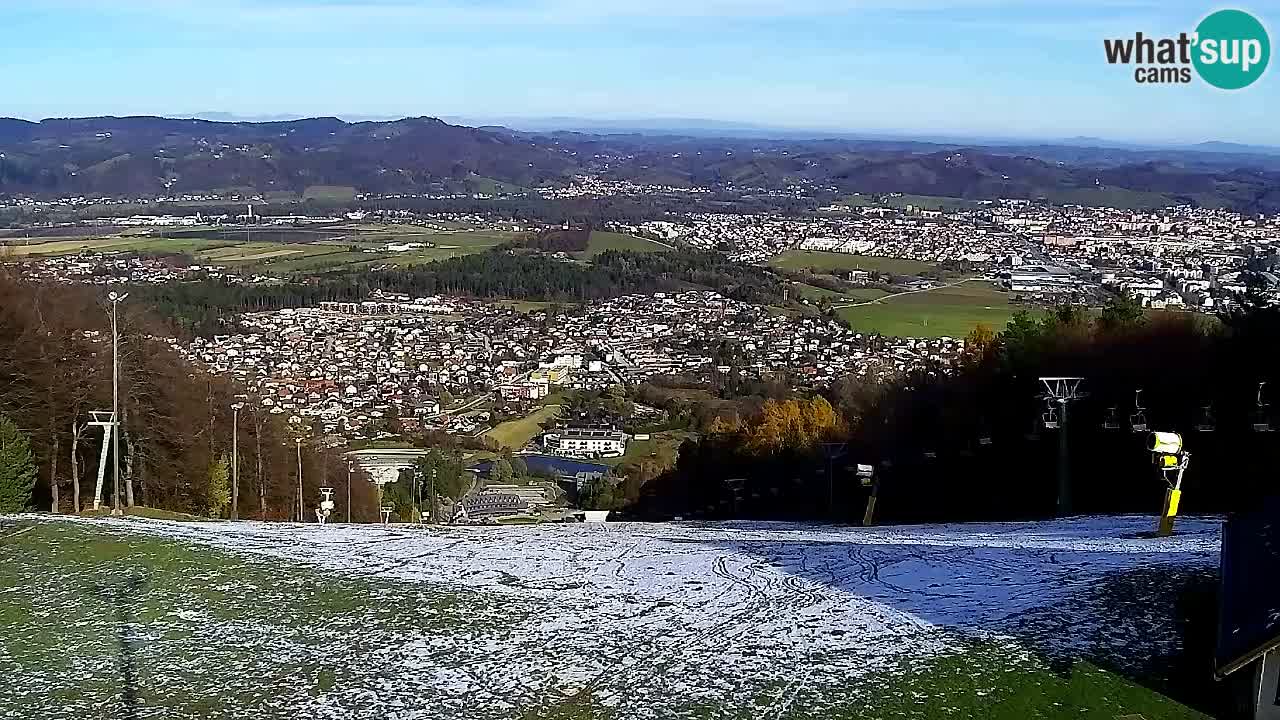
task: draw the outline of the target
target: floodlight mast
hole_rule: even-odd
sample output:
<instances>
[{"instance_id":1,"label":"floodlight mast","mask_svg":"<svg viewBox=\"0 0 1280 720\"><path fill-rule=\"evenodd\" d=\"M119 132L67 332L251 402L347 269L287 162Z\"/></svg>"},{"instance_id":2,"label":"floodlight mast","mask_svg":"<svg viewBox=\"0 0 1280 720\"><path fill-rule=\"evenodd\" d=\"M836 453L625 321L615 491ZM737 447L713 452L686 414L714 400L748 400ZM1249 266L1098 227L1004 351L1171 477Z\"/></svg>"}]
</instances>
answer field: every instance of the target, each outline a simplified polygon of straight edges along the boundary
<instances>
[{"instance_id":1,"label":"floodlight mast","mask_svg":"<svg viewBox=\"0 0 1280 720\"><path fill-rule=\"evenodd\" d=\"M1064 377L1052 376L1039 378L1046 389L1045 397L1060 407L1059 426L1059 443L1057 476L1058 482L1057 505L1057 516L1064 517L1071 513L1071 497L1068 434L1068 408L1071 402L1084 396L1079 390L1082 377Z\"/></svg>"}]
</instances>

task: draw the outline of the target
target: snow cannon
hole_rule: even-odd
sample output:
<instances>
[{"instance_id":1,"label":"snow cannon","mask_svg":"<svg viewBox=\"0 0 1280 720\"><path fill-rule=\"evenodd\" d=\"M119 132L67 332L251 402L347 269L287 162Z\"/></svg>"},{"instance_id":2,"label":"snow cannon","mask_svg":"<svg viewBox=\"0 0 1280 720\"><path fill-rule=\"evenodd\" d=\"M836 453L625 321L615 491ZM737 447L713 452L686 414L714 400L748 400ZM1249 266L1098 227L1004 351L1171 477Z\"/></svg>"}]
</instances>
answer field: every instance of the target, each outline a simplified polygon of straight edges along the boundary
<instances>
[{"instance_id":1,"label":"snow cannon","mask_svg":"<svg viewBox=\"0 0 1280 720\"><path fill-rule=\"evenodd\" d=\"M326 524L327 520L332 514L336 506L333 497L334 489L331 487L323 487L319 489L323 496L320 505L316 510L317 521L321 524Z\"/></svg>"},{"instance_id":2,"label":"snow cannon","mask_svg":"<svg viewBox=\"0 0 1280 720\"><path fill-rule=\"evenodd\" d=\"M1172 432L1154 432L1149 435L1148 448L1152 454L1154 463L1167 485L1165 496L1156 531L1157 536L1166 537L1172 534L1181 499L1183 476L1189 464L1191 453L1183 450L1183 440L1180 434Z\"/></svg>"},{"instance_id":3,"label":"snow cannon","mask_svg":"<svg viewBox=\"0 0 1280 720\"><path fill-rule=\"evenodd\" d=\"M1175 456L1182 452L1183 444L1182 438L1180 434L1172 432L1154 432L1149 435L1148 443L1148 447L1151 452L1161 455Z\"/></svg>"}]
</instances>

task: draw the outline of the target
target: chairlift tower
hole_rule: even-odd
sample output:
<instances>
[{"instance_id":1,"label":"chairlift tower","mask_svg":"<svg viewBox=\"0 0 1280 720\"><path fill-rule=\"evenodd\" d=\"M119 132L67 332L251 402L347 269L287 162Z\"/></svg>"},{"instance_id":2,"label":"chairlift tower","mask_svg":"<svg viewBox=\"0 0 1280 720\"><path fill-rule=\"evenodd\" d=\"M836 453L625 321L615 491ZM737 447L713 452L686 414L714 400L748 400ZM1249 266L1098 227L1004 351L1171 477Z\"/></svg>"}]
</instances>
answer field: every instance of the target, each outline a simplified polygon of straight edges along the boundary
<instances>
[{"instance_id":1,"label":"chairlift tower","mask_svg":"<svg viewBox=\"0 0 1280 720\"><path fill-rule=\"evenodd\" d=\"M1273 428L1271 424L1268 410L1269 406L1265 392L1268 382L1259 382L1257 391L1256 400L1255 420L1252 427L1255 432L1272 432Z\"/></svg>"},{"instance_id":2,"label":"chairlift tower","mask_svg":"<svg viewBox=\"0 0 1280 720\"><path fill-rule=\"evenodd\" d=\"M1055 413L1046 413L1045 429L1057 429L1059 442L1058 471L1057 515L1061 518L1071 513L1071 504L1068 433L1068 412L1070 404L1084 395L1078 390L1083 378L1077 377L1055 377L1040 377L1046 391L1044 397L1051 411L1057 409ZM1052 414L1054 425L1050 424Z\"/></svg>"}]
</instances>

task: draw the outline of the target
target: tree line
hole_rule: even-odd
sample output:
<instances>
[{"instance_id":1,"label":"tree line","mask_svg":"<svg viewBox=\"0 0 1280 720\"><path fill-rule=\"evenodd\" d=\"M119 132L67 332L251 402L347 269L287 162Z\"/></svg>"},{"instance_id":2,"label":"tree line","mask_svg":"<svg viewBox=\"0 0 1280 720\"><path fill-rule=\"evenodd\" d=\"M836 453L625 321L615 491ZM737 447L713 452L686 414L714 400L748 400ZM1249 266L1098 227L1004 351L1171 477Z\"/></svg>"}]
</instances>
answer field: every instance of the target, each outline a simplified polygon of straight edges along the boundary
<instances>
[{"instance_id":1,"label":"tree line","mask_svg":"<svg viewBox=\"0 0 1280 720\"><path fill-rule=\"evenodd\" d=\"M591 264L559 260L549 256L506 247L487 252L441 260L421 265L355 273L337 272L279 284L236 284L215 280L138 286L132 290L161 316L170 319L182 333L206 336L226 331L226 322L236 314L315 305L322 301L355 301L367 299L375 290L421 297L441 294L569 303L590 301L634 293L670 292L694 288L713 289L735 300L758 303L783 303L784 281L767 269L733 263L720 253L685 249L660 253L639 253L611 250L599 254Z\"/></svg>"},{"instance_id":2,"label":"tree line","mask_svg":"<svg viewBox=\"0 0 1280 720\"><path fill-rule=\"evenodd\" d=\"M91 426L92 412L111 410L112 353L110 327L99 288L32 283L0 270L0 413L26 440L37 475L20 500L23 507L71 513L93 507L98 466L105 458L107 469L101 502L112 504L111 453L102 455L103 428ZM243 397L244 387L191 365L166 338L166 325L134 298L120 305L120 505L140 505L205 516L228 516L231 497L233 405ZM301 515L306 519L318 503L320 485L334 486L345 501L347 468L338 451L324 448L310 434L247 402L238 417L238 516L283 520L299 516L298 443L301 436ZM354 517L376 518L376 499L364 481L352 484Z\"/></svg>"},{"instance_id":3,"label":"tree line","mask_svg":"<svg viewBox=\"0 0 1280 720\"><path fill-rule=\"evenodd\" d=\"M886 521L921 522L1039 518L1055 514L1059 433L1066 432L1074 513L1158 513L1165 489L1139 428L1181 432L1193 457L1184 481L1183 512L1216 513L1246 509L1275 492L1276 465L1270 449L1280 425L1271 400L1280 396L1280 308L1254 308L1217 319L1188 314L1146 316L1134 302L1118 297L1098 315L1065 305L1039 318L1020 312L1000 334L979 327L969 336L966 355L953 363L933 363L887 382L854 375L841 380L824 393L838 419L821 435L800 433L796 412L778 401L718 403L718 417L702 436L684 443L675 467L647 484L628 511L638 517L694 516L858 521L870 490L856 477L856 465L872 465L881 482L879 508ZM1065 430L1054 428L1041 376L1081 376L1085 396L1071 404ZM1258 406L1258 384L1263 385L1263 406Z\"/></svg>"}]
</instances>

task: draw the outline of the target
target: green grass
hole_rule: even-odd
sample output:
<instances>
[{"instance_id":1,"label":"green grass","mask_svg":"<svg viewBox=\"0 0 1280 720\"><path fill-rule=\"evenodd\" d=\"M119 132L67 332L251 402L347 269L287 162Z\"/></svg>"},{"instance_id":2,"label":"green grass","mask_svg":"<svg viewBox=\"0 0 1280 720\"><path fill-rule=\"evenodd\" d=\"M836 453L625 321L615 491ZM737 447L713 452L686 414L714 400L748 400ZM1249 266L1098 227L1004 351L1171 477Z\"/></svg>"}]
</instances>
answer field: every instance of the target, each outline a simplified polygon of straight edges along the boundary
<instances>
[{"instance_id":1,"label":"green grass","mask_svg":"<svg viewBox=\"0 0 1280 720\"><path fill-rule=\"evenodd\" d=\"M921 663L909 663L862 684L856 692L858 702L844 711L832 712L829 718L847 720L866 718L939 718L985 720L1025 720L1037 718L1083 718L1087 720L1111 720L1128 715L1139 715L1148 720L1209 720L1206 715L1107 670L1084 662L1073 663L1063 672L1052 671L1041 661L1017 656L998 646L977 646L964 653Z\"/></svg>"},{"instance_id":2,"label":"green grass","mask_svg":"<svg viewBox=\"0 0 1280 720\"><path fill-rule=\"evenodd\" d=\"M42 521L34 524L0 520L0 665L9 681L0 686L0 706L13 717L198 717L215 719L302 717L326 688L367 689L398 668L384 657L389 637L439 637L464 626L470 597L441 592L426 585L351 578L313 570L282 560L246 559L210 549L85 523ZM131 666L137 707L132 713L124 700L125 668Z\"/></svg>"},{"instance_id":3,"label":"green grass","mask_svg":"<svg viewBox=\"0 0 1280 720\"><path fill-rule=\"evenodd\" d=\"M923 292L888 297L876 303L837 309L839 315L849 321L855 330L893 336L916 337L963 337L979 323L998 331L1002 330L1009 320L1022 307L1010 304L1008 294L983 281L973 280L959 285Z\"/></svg>"},{"instance_id":4,"label":"green grass","mask_svg":"<svg viewBox=\"0 0 1280 720\"><path fill-rule=\"evenodd\" d=\"M814 302L818 302L825 298L829 298L834 302L861 302L879 299L889 294L885 291L875 288L853 288L844 292L839 292L794 281L790 286L793 292L801 298Z\"/></svg>"},{"instance_id":5,"label":"green grass","mask_svg":"<svg viewBox=\"0 0 1280 720\"><path fill-rule=\"evenodd\" d=\"M669 251L670 247L654 241L626 234L600 231L592 231L586 251L574 254L582 259L590 259L607 250L617 250L643 253Z\"/></svg>"},{"instance_id":6,"label":"green grass","mask_svg":"<svg viewBox=\"0 0 1280 720\"><path fill-rule=\"evenodd\" d=\"M558 416L561 408L557 405L544 405L529 415L519 419L501 423L484 434L498 443L500 447L517 450L522 448L526 445L542 431L541 424Z\"/></svg>"},{"instance_id":7,"label":"green grass","mask_svg":"<svg viewBox=\"0 0 1280 720\"><path fill-rule=\"evenodd\" d=\"M684 441L693 435L692 433L681 431L663 431L651 434L651 439L646 441L631 440L628 444L625 454L617 458L608 458L597 460L600 464L615 466L630 462L638 462L652 457L661 449L671 450L674 455Z\"/></svg>"},{"instance_id":8,"label":"green grass","mask_svg":"<svg viewBox=\"0 0 1280 720\"><path fill-rule=\"evenodd\" d=\"M1045 198L1055 204L1072 204L1090 207L1105 207L1121 209L1158 209L1177 204L1178 200L1171 196L1153 192L1145 192L1113 187L1053 190L1044 193Z\"/></svg>"},{"instance_id":9,"label":"green grass","mask_svg":"<svg viewBox=\"0 0 1280 720\"><path fill-rule=\"evenodd\" d=\"M190 255L196 262L236 267L247 270L285 275L298 272L320 272L337 269L355 269L385 264L404 266L416 265L485 251L516 239L520 234L506 231L478 231L461 229L453 231L428 231L418 226L393 226L341 225L335 229L349 229L352 233L347 240L281 243L232 237L163 238L143 235L65 238L23 241L9 240L13 244L0 246L4 253L15 257L71 255L84 251L178 253ZM392 242L432 242L435 247L398 253L384 251L385 245ZM351 246L378 251L374 253L351 251Z\"/></svg>"},{"instance_id":10,"label":"green grass","mask_svg":"<svg viewBox=\"0 0 1280 720\"><path fill-rule=\"evenodd\" d=\"M937 270L936 266L923 262L913 260L817 251L789 250L771 259L769 265L786 270L847 271L855 269L870 270L902 275L914 275Z\"/></svg>"},{"instance_id":11,"label":"green grass","mask_svg":"<svg viewBox=\"0 0 1280 720\"><path fill-rule=\"evenodd\" d=\"M903 209L909 206L917 209L932 210L944 210L948 211L966 209L976 207L981 203L977 201L960 198L940 196L910 195L901 195L897 196L866 194L849 195L836 203L852 207L879 207Z\"/></svg>"},{"instance_id":12,"label":"green grass","mask_svg":"<svg viewBox=\"0 0 1280 720\"><path fill-rule=\"evenodd\" d=\"M565 307L573 307L573 303L554 302L544 301L529 301L500 299L494 301L494 304L508 307L522 313L527 313L541 310L545 310L554 306Z\"/></svg>"},{"instance_id":13,"label":"green grass","mask_svg":"<svg viewBox=\"0 0 1280 720\"><path fill-rule=\"evenodd\" d=\"M304 191L302 196L303 200L313 200L324 203L348 203L354 200L355 194L355 188L350 186L338 186L317 185L307 187Z\"/></svg>"},{"instance_id":14,"label":"green grass","mask_svg":"<svg viewBox=\"0 0 1280 720\"><path fill-rule=\"evenodd\" d=\"M125 516L159 520L194 522L216 522L216 519L161 509L141 506L125 507L123 511ZM108 506L95 511L91 509L81 511L79 515L85 517L111 517L111 510Z\"/></svg>"}]
</instances>

